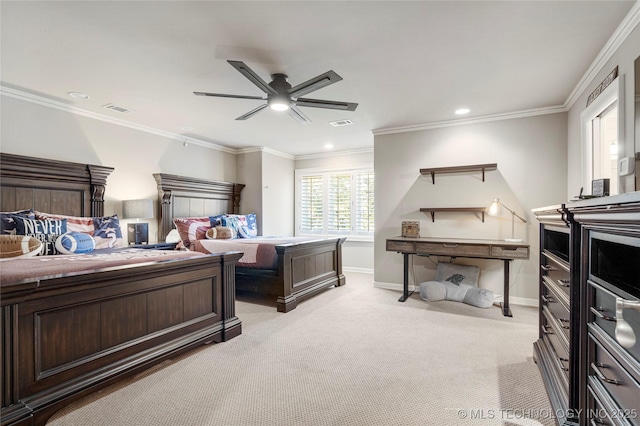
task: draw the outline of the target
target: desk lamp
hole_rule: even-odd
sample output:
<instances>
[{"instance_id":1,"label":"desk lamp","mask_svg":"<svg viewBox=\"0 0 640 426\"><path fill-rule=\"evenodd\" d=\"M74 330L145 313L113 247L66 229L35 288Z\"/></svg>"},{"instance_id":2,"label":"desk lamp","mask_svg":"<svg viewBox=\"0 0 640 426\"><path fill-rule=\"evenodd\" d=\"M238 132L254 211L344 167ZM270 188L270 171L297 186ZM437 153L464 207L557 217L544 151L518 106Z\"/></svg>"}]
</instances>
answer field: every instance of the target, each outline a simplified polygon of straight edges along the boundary
<instances>
[{"instance_id":1,"label":"desk lamp","mask_svg":"<svg viewBox=\"0 0 640 426\"><path fill-rule=\"evenodd\" d=\"M501 202L500 202L499 198L495 198L486 211L488 215L493 216L498 216L501 212L502 207L503 207L512 214L512 233L511 238L505 238L505 241L512 242L519 242L523 239L515 238L514 233L514 225L515 217L518 217L524 223L528 222L506 206Z\"/></svg>"},{"instance_id":2,"label":"desk lamp","mask_svg":"<svg viewBox=\"0 0 640 426\"><path fill-rule=\"evenodd\" d=\"M139 219L153 218L153 201L150 199L140 199L136 200L123 200L123 219L136 219L136 223L131 223L127 225L128 235L128 240L129 244L140 244L149 242L148 235L148 223L139 222Z\"/></svg>"}]
</instances>

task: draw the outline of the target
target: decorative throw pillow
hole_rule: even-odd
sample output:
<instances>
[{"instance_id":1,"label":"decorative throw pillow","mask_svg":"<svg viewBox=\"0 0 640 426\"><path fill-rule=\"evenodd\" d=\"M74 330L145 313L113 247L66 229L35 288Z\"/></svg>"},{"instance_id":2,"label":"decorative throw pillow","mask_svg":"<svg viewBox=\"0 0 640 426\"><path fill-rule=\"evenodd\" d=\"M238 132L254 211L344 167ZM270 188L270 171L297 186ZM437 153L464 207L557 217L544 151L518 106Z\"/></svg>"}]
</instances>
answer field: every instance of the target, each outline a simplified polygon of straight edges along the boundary
<instances>
[{"instance_id":1,"label":"decorative throw pillow","mask_svg":"<svg viewBox=\"0 0 640 426\"><path fill-rule=\"evenodd\" d=\"M246 224L246 220L243 215L241 220L240 216L242 215L228 214L222 218L222 226L227 228L231 228L234 236L231 238L238 238L238 234L240 233L240 228Z\"/></svg>"},{"instance_id":2,"label":"decorative throw pillow","mask_svg":"<svg viewBox=\"0 0 640 426\"><path fill-rule=\"evenodd\" d=\"M84 217L61 215L52 214L40 212L35 212L36 218L42 220L46 219L67 220L67 232L79 232L88 234L92 236L96 244L96 249L121 247L125 246L120 227L119 219L117 215L101 217Z\"/></svg>"},{"instance_id":3,"label":"decorative throw pillow","mask_svg":"<svg viewBox=\"0 0 640 426\"><path fill-rule=\"evenodd\" d=\"M119 219L117 215L111 215L113 216L99 217L93 217L92 220L94 227L94 231L92 235L95 242L95 249L104 248L116 248L125 246L122 234Z\"/></svg>"},{"instance_id":4,"label":"decorative throw pillow","mask_svg":"<svg viewBox=\"0 0 640 426\"><path fill-rule=\"evenodd\" d=\"M173 228L167 235L165 238L165 242L170 243L174 243L181 242L180 236L176 228Z\"/></svg>"},{"instance_id":5,"label":"decorative throw pillow","mask_svg":"<svg viewBox=\"0 0 640 426\"><path fill-rule=\"evenodd\" d=\"M16 216L16 233L19 235L24 235L34 237L42 241L44 246L40 255L48 255L59 254L55 246L56 239L61 235L67 233L67 226L66 219L60 220L47 219L45 220L30 219Z\"/></svg>"},{"instance_id":6,"label":"decorative throw pillow","mask_svg":"<svg viewBox=\"0 0 640 426\"><path fill-rule=\"evenodd\" d=\"M220 226L216 226L218 227L210 228L206 233L206 239L231 239L235 238L234 235L234 231L232 228Z\"/></svg>"},{"instance_id":7,"label":"decorative throw pillow","mask_svg":"<svg viewBox=\"0 0 640 426\"><path fill-rule=\"evenodd\" d=\"M257 236L257 227L256 216L253 212L249 214L245 215L246 220L246 224L243 225L239 230L240 236L243 238L249 238Z\"/></svg>"},{"instance_id":8,"label":"decorative throw pillow","mask_svg":"<svg viewBox=\"0 0 640 426\"><path fill-rule=\"evenodd\" d=\"M439 262L437 265L435 281L443 282L448 281L455 285L466 284L477 287L480 270L477 266L456 264L452 263Z\"/></svg>"},{"instance_id":9,"label":"decorative throw pillow","mask_svg":"<svg viewBox=\"0 0 640 426\"><path fill-rule=\"evenodd\" d=\"M33 210L19 210L21 211L5 212L0 212L0 234L8 234L12 235L16 233L16 225L14 217L16 216L20 217L24 217L32 219L35 219L35 214Z\"/></svg>"},{"instance_id":10,"label":"decorative throw pillow","mask_svg":"<svg viewBox=\"0 0 640 426\"><path fill-rule=\"evenodd\" d=\"M21 257L30 257L38 255L42 251L43 245L39 239L33 237L20 235L7 235L0 235L0 259L16 258Z\"/></svg>"},{"instance_id":11,"label":"decorative throw pillow","mask_svg":"<svg viewBox=\"0 0 640 426\"><path fill-rule=\"evenodd\" d=\"M78 232L68 232L58 237L55 243L57 251L63 254L82 254L92 252L95 248L96 245L94 239L89 234Z\"/></svg>"},{"instance_id":12,"label":"decorative throw pillow","mask_svg":"<svg viewBox=\"0 0 640 426\"><path fill-rule=\"evenodd\" d=\"M193 241L200 239L205 239L207 230L211 227L209 217L189 217L185 218L174 218L174 223L182 241L185 247L190 247Z\"/></svg>"},{"instance_id":13,"label":"decorative throw pillow","mask_svg":"<svg viewBox=\"0 0 640 426\"><path fill-rule=\"evenodd\" d=\"M227 215L223 214L220 214L222 215L210 216L209 218L211 227L222 226L223 224L223 218Z\"/></svg>"}]
</instances>

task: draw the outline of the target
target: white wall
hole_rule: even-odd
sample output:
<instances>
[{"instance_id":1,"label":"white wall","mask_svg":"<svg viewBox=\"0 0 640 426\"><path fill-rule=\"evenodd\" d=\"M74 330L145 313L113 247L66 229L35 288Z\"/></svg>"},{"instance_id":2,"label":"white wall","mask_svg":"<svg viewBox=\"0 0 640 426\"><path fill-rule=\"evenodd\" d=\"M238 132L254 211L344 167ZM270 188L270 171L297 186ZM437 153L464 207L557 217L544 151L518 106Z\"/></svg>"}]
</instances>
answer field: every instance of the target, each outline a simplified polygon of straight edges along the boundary
<instances>
[{"instance_id":1,"label":"white wall","mask_svg":"<svg viewBox=\"0 0 640 426\"><path fill-rule=\"evenodd\" d=\"M258 235L267 235L263 233L263 221L262 184L262 152L258 150L250 152L240 153L236 155L237 169L237 178L236 182L246 185L241 194L240 214L255 213L258 229Z\"/></svg>"},{"instance_id":2,"label":"white wall","mask_svg":"<svg viewBox=\"0 0 640 426\"><path fill-rule=\"evenodd\" d=\"M121 201L127 199L150 198L157 201L157 185L152 175L159 172L200 178L234 182L236 178L236 155L191 144L185 147L181 141L164 137L5 96L0 96L1 121L2 121L0 150L6 153L101 165L116 168L108 177L105 198L105 215L122 214ZM149 237L152 243L157 240L157 220L149 220ZM122 220L122 230L127 221Z\"/></svg>"},{"instance_id":3,"label":"white wall","mask_svg":"<svg viewBox=\"0 0 640 426\"><path fill-rule=\"evenodd\" d=\"M271 153L265 151L262 154L262 193L263 215L264 219L263 226L264 235L281 236L294 236L294 217L295 173L295 163L293 159Z\"/></svg>"},{"instance_id":4,"label":"white wall","mask_svg":"<svg viewBox=\"0 0 640 426\"><path fill-rule=\"evenodd\" d=\"M635 146L634 140L635 106L634 61L640 54L640 26L637 26L600 70L569 110L568 115L568 155L569 161L567 169L567 199L572 198L579 193L582 182L583 165L581 160L582 146L580 115L586 107L586 102L589 95L617 65L618 67L619 79L624 88L624 101L618 103L624 110L624 126L619 135L619 144L625 148L619 152L619 156L634 157L636 152L640 153L640 146ZM620 181L620 192L635 192L635 177L632 175L627 177L622 177ZM591 194L590 188L584 188L586 194Z\"/></svg>"},{"instance_id":5,"label":"white wall","mask_svg":"<svg viewBox=\"0 0 640 426\"><path fill-rule=\"evenodd\" d=\"M332 155L309 156L295 161L295 169L326 168L345 168L362 165L373 164L374 160L374 155L372 150L366 150L366 151ZM365 272L373 272L374 268L374 242L350 241L348 238L343 245L343 266L345 270Z\"/></svg>"},{"instance_id":6,"label":"white wall","mask_svg":"<svg viewBox=\"0 0 640 426\"><path fill-rule=\"evenodd\" d=\"M530 244L531 256L528 261L513 261L511 267L511 300L535 304L538 294L538 270L539 228L531 209L566 202L566 132L566 113L561 113L523 118L374 136L375 176L375 285L401 289L403 277L403 260L400 254L385 251L385 239L400 235L402 220L420 220L420 236L464 238L502 239L511 236L511 216L506 212L499 218L486 216L483 224L479 214L467 213L436 213L435 223L428 214L419 212L420 207L487 207L495 196L527 220L526 224L516 222L516 236L522 238ZM478 265L481 269L480 285L499 294L503 293L503 262L488 260L457 259L457 263ZM454 166L497 162L498 170L487 172L484 183L479 173L445 174L436 176L434 185L430 178L419 174L421 168ZM435 267L430 258L415 258L412 272L413 282L418 283L435 277Z\"/></svg>"}]
</instances>

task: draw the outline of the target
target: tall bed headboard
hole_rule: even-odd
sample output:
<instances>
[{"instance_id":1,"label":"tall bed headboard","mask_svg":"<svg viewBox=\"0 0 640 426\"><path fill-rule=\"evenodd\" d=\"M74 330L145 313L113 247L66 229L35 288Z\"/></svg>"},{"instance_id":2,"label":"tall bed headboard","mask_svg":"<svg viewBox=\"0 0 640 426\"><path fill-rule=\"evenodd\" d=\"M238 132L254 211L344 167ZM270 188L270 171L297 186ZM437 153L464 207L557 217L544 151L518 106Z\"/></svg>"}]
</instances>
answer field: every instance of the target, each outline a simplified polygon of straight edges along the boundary
<instances>
[{"instance_id":1,"label":"tall bed headboard","mask_svg":"<svg viewBox=\"0 0 640 426\"><path fill-rule=\"evenodd\" d=\"M74 216L104 216L104 196L107 176L115 169L109 167L37 158L4 153L0 153L0 211L10 211L32 209L44 212Z\"/></svg>"},{"instance_id":2,"label":"tall bed headboard","mask_svg":"<svg viewBox=\"0 0 640 426\"><path fill-rule=\"evenodd\" d=\"M161 173L153 175L157 183L160 220L158 234L158 241L164 241L173 227L173 217L201 217L224 213L235 214L239 213L241 194L244 184L208 180Z\"/></svg>"}]
</instances>

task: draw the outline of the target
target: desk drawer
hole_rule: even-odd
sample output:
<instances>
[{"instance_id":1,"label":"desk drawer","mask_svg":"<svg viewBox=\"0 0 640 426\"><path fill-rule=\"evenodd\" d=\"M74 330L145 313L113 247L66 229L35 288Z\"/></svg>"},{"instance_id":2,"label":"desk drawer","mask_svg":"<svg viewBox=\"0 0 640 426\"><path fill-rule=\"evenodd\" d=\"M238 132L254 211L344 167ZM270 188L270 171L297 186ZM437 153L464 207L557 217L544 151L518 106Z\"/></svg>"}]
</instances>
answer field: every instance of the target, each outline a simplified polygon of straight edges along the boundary
<instances>
[{"instance_id":1,"label":"desk drawer","mask_svg":"<svg viewBox=\"0 0 640 426\"><path fill-rule=\"evenodd\" d=\"M497 246L491 246L491 257L505 258L524 259L529 259L529 247Z\"/></svg>"},{"instance_id":2,"label":"desk drawer","mask_svg":"<svg viewBox=\"0 0 640 426\"><path fill-rule=\"evenodd\" d=\"M415 252L415 243L406 241L399 241L387 240L387 244L386 249L387 251L391 251L411 253Z\"/></svg>"},{"instance_id":3,"label":"desk drawer","mask_svg":"<svg viewBox=\"0 0 640 426\"><path fill-rule=\"evenodd\" d=\"M416 245L416 253L451 256L472 257L489 256L489 245L475 245L467 244L445 243L436 243L418 242Z\"/></svg>"}]
</instances>

